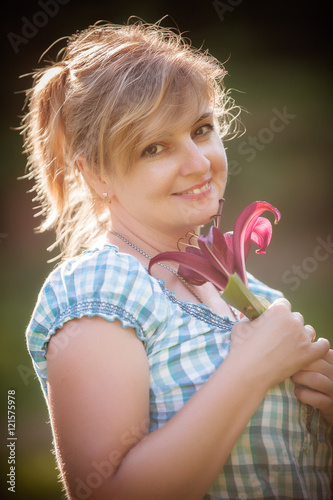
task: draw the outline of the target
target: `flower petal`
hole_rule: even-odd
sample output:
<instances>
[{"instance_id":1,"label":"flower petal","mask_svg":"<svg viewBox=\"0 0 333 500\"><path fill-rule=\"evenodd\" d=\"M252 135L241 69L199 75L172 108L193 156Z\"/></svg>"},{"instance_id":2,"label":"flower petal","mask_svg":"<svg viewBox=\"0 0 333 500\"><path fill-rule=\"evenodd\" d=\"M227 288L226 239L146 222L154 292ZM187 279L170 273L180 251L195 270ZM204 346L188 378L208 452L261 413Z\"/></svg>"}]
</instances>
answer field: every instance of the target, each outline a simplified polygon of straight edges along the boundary
<instances>
[{"instance_id":1,"label":"flower petal","mask_svg":"<svg viewBox=\"0 0 333 500\"><path fill-rule=\"evenodd\" d=\"M201 251L204 257L215 267L225 275L228 280L230 273L233 273L234 263L233 252L231 251L226 243L223 233L220 230L213 226L211 227L207 236L200 236L198 239L198 244Z\"/></svg>"},{"instance_id":2,"label":"flower petal","mask_svg":"<svg viewBox=\"0 0 333 500\"><path fill-rule=\"evenodd\" d=\"M223 234L225 242L229 250L233 253L233 231L231 231Z\"/></svg>"},{"instance_id":3,"label":"flower petal","mask_svg":"<svg viewBox=\"0 0 333 500\"><path fill-rule=\"evenodd\" d=\"M267 219L263 217L259 217L254 226L251 233L251 241L258 245L260 247L255 252L259 254L266 253L266 248L270 243L272 235L272 226L271 222Z\"/></svg>"},{"instance_id":4,"label":"flower petal","mask_svg":"<svg viewBox=\"0 0 333 500\"><path fill-rule=\"evenodd\" d=\"M188 268L182 265L180 265L178 269L178 273L185 279L192 284L195 285L199 286L207 282L208 281L199 274L192 269L188 269ZM193 254L202 257L202 255L201 251L198 247L192 246L188 246L185 251L189 254Z\"/></svg>"},{"instance_id":5,"label":"flower petal","mask_svg":"<svg viewBox=\"0 0 333 500\"><path fill-rule=\"evenodd\" d=\"M280 212L270 204L266 202L260 202L258 201L251 204L243 210L237 219L235 225L233 237L233 242L235 265L235 270L247 287L247 279L245 265L245 261L248 253L251 240L251 234L260 215L267 210L271 212L275 215L275 224L280 220ZM257 229L257 236L253 236L258 242L260 232L260 226L262 230L264 226L263 226L260 222ZM265 226L265 230L262 232L267 234L267 226Z\"/></svg>"},{"instance_id":6,"label":"flower petal","mask_svg":"<svg viewBox=\"0 0 333 500\"><path fill-rule=\"evenodd\" d=\"M181 268L185 267L187 270L185 279L190 283L195 285L198 284L198 276L199 274L202 278L200 285L207 281L209 281L215 285L219 290L224 290L227 283L227 278L213 266L203 257L198 255L190 254L187 252L170 251L168 252L161 253L151 259L149 264L148 271L151 272L151 267L159 262L168 261L172 261L181 264Z\"/></svg>"}]
</instances>

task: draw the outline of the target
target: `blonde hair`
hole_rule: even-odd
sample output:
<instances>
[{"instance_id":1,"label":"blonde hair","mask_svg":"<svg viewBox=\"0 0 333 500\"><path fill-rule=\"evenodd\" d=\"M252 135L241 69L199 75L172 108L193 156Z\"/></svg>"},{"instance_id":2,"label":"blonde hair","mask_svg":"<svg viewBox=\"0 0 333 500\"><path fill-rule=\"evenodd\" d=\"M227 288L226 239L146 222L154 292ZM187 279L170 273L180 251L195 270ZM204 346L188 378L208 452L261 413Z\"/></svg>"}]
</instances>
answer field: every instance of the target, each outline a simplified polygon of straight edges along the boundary
<instances>
[{"instance_id":1,"label":"blonde hair","mask_svg":"<svg viewBox=\"0 0 333 500\"><path fill-rule=\"evenodd\" d=\"M116 175L114 164L121 165L125 170L130 168L135 152L147 138L145 131L150 120L159 116L162 121L184 117L191 108L211 105L219 120L221 137L237 130L237 119L238 111L228 93L223 89L222 82L226 72L221 64L208 53L193 48L191 44L171 29L163 28L158 24L148 25L140 22L122 26L98 23L69 38L67 45L58 55L57 61L34 73L34 85L27 93L29 108L22 125L28 159L29 178L35 181L36 200L40 203L41 210L38 215L43 215L45 220L38 229L42 231L53 227L56 231L56 242L51 248L60 244L62 257L69 257L88 247L105 231L109 213L106 203L90 190L77 167L78 156L84 157L91 171L98 175Z\"/></svg>"}]
</instances>

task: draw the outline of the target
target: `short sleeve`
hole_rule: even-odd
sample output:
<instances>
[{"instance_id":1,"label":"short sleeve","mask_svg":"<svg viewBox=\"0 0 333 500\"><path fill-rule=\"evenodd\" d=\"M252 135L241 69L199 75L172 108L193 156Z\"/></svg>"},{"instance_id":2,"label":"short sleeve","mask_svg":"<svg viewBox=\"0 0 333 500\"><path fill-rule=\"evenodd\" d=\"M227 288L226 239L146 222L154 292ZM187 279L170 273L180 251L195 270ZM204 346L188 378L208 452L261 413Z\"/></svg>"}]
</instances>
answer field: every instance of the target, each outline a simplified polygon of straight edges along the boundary
<instances>
[{"instance_id":1,"label":"short sleeve","mask_svg":"<svg viewBox=\"0 0 333 500\"><path fill-rule=\"evenodd\" d=\"M120 320L124 328L133 327L136 331L138 338L145 344L149 338L166 318L165 303L164 295L156 280L150 276L144 267L132 256L120 253L116 247L107 246L102 249L84 252L80 257L66 261L57 267L48 277L41 290L26 333L28 349L32 358L34 367L39 378L46 397L47 395L47 367L46 356L48 343L52 335L68 321L75 318L99 316L109 321Z\"/></svg>"},{"instance_id":2,"label":"short sleeve","mask_svg":"<svg viewBox=\"0 0 333 500\"><path fill-rule=\"evenodd\" d=\"M248 283L249 290L254 294L264 298L271 303L275 300L283 297L282 292L269 287L260 281L249 273L247 273Z\"/></svg>"}]
</instances>

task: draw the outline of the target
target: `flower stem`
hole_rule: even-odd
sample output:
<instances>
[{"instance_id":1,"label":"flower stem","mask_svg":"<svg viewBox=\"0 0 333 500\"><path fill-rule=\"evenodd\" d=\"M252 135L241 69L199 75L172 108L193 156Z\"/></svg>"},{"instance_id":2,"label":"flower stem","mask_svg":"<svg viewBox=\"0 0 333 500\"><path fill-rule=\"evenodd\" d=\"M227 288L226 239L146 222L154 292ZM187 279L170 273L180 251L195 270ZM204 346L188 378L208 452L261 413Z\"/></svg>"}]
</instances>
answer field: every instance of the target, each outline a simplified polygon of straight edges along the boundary
<instances>
[{"instance_id":1,"label":"flower stem","mask_svg":"<svg viewBox=\"0 0 333 500\"><path fill-rule=\"evenodd\" d=\"M238 275L237 272L229 276L228 284L227 285L221 296L227 303L235 308L249 319L252 320L260 316L266 309L268 302L263 304L264 300L258 298L250 292Z\"/></svg>"}]
</instances>

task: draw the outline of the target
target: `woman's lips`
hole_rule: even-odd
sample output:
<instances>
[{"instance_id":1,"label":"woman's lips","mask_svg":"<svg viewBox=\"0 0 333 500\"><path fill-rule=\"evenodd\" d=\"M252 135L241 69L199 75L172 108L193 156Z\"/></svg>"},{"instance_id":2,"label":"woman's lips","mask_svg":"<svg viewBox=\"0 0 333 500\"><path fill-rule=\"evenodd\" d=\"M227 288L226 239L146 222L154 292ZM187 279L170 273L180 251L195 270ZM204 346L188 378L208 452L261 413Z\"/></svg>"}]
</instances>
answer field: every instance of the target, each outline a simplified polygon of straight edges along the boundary
<instances>
[{"instance_id":1,"label":"woman's lips","mask_svg":"<svg viewBox=\"0 0 333 500\"><path fill-rule=\"evenodd\" d=\"M190 189L175 193L174 194L174 195L179 196L188 196L186 195L192 196L190 195L195 196L207 194L207 191L210 191L211 187L211 180L209 180L197 185L190 188Z\"/></svg>"}]
</instances>

